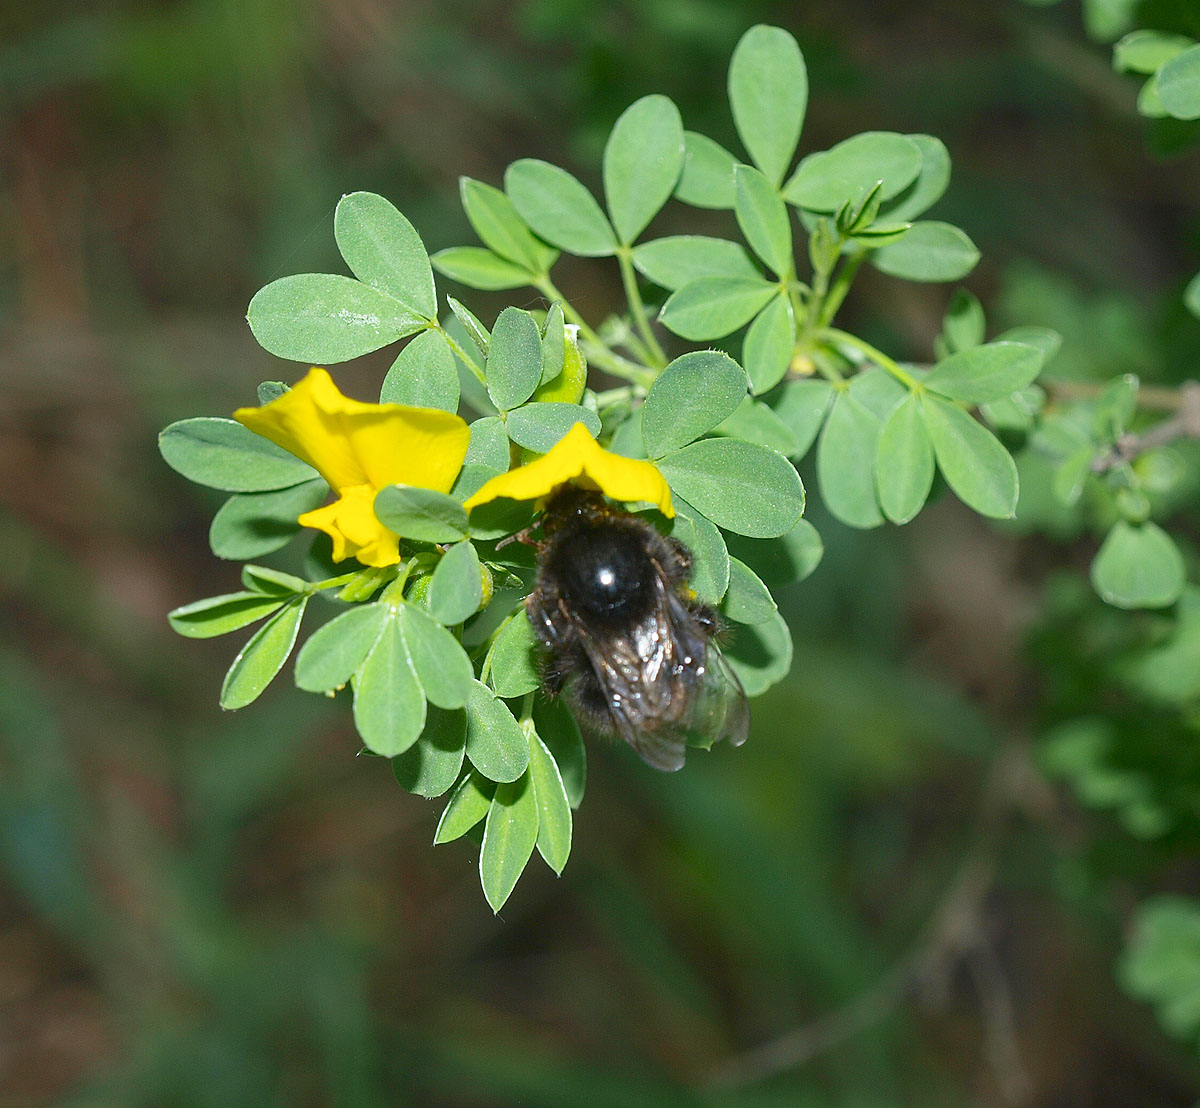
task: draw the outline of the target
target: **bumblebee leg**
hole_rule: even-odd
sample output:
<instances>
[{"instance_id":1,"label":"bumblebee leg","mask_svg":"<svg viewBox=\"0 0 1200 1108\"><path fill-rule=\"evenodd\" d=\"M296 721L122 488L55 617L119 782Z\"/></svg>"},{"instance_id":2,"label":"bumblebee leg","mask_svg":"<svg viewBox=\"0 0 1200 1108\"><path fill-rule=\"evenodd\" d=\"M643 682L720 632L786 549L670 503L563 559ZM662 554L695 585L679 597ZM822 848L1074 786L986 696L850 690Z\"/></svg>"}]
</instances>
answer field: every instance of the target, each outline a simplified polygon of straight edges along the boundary
<instances>
[{"instance_id":1,"label":"bumblebee leg","mask_svg":"<svg viewBox=\"0 0 1200 1108\"><path fill-rule=\"evenodd\" d=\"M693 559L690 550L682 543L676 539L669 537L664 540L668 555L663 560L663 569L672 580L685 581L689 578L693 564Z\"/></svg>"},{"instance_id":2,"label":"bumblebee leg","mask_svg":"<svg viewBox=\"0 0 1200 1108\"><path fill-rule=\"evenodd\" d=\"M548 648L557 648L569 638L569 625L562 618L557 604L547 602L542 590L537 589L526 598L526 609L535 632Z\"/></svg>"}]
</instances>

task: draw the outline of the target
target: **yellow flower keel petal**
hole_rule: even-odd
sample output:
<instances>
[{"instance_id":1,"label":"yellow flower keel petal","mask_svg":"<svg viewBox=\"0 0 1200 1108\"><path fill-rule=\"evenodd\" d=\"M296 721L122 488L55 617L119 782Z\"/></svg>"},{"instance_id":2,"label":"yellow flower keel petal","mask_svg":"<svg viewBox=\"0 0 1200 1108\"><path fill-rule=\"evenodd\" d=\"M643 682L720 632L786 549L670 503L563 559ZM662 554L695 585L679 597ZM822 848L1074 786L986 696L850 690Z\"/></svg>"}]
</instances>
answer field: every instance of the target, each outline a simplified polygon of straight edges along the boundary
<instances>
[{"instance_id":1,"label":"yellow flower keel petal","mask_svg":"<svg viewBox=\"0 0 1200 1108\"><path fill-rule=\"evenodd\" d=\"M501 497L517 500L533 500L546 496L558 485L573 481L592 485L613 499L629 502L644 501L655 504L668 518L674 515L669 488L663 476L651 462L622 457L599 446L583 423L576 423L566 435L542 458L491 479L463 503L467 510Z\"/></svg>"}]
</instances>

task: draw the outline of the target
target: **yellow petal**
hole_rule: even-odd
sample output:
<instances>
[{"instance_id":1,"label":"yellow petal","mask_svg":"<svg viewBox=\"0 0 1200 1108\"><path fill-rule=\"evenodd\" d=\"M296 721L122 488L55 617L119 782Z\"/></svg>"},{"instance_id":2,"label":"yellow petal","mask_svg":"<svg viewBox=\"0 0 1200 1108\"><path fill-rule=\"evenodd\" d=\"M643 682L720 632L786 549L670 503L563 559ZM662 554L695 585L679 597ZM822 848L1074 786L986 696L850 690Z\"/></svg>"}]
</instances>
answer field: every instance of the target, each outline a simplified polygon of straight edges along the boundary
<instances>
[{"instance_id":1,"label":"yellow petal","mask_svg":"<svg viewBox=\"0 0 1200 1108\"><path fill-rule=\"evenodd\" d=\"M382 525L374 515L373 502L377 491L366 484L344 490L343 495L334 503L303 514L297 518L300 525L324 531L333 541L333 561L340 561L352 557L368 566L385 566L400 562L397 535Z\"/></svg>"},{"instance_id":2,"label":"yellow petal","mask_svg":"<svg viewBox=\"0 0 1200 1108\"><path fill-rule=\"evenodd\" d=\"M325 369L315 368L281 397L259 408L241 408L234 412L234 419L312 465L336 491L367 484L377 490L391 484L407 484L448 493L461 468L470 439L466 423L454 413L395 404L380 405L360 402L342 395Z\"/></svg>"},{"instance_id":3,"label":"yellow petal","mask_svg":"<svg viewBox=\"0 0 1200 1108\"><path fill-rule=\"evenodd\" d=\"M463 504L468 510L500 497L518 500L532 500L548 495L556 486L573 480L593 486L613 499L628 502L646 501L654 504L668 517L674 516L669 487L653 463L624 457L607 451L598 445L584 423L577 423L544 457L491 479Z\"/></svg>"}]
</instances>

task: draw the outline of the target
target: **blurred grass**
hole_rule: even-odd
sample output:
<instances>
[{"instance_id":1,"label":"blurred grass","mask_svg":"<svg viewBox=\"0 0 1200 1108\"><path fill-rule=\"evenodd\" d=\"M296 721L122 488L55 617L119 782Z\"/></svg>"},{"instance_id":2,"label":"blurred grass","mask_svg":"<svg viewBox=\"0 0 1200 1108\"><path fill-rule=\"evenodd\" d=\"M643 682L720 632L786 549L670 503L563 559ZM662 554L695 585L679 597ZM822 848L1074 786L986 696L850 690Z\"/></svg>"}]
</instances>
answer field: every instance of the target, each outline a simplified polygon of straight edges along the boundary
<instances>
[{"instance_id":1,"label":"blurred grass","mask_svg":"<svg viewBox=\"0 0 1200 1108\"><path fill-rule=\"evenodd\" d=\"M0 16L0 464L0 1093L0 1106L757 1105L1185 1105L1200 1091L1196 1067L1161 1044L1146 1013L1116 996L1109 973L1120 913L1103 887L1069 914L1073 836L1020 815L992 848L998 880L977 903L1016 1013L1015 1040L1033 1091L1014 1102L984 990L961 966L929 974L803 1066L732 1088L713 1081L724 1063L788 1030L843 1012L907 957L959 874L994 752L1032 727L1034 677L1019 652L1050 552L988 531L946 503L904 532L854 534L813 513L828 546L824 566L784 600L798 646L792 679L756 704L752 741L666 778L649 775L624 751L597 745L571 863L561 881L532 868L499 921L483 905L469 844L431 849L436 807L400 792L377 759L359 759L347 713L281 687L237 717L214 706L230 644L176 641L162 618L168 607L230 588L233 570L206 555L211 501L160 464L153 436L170 418L228 411L282 368L255 346L241 319L250 294L279 274L338 266L329 227L337 197L360 187L384 192L420 227L430 249L471 240L454 189L459 173L497 183L511 158L532 154L568 164L592 182L607 127L629 100L655 90L677 99L688 125L734 142L722 95L727 56L742 29L759 19L787 24L806 49L814 92L803 144L812 150L864 129L928 130L947 140L957 168L944 216L967 227L986 253L971 287L1000 303L997 323L1046 322L1091 345L1082 371L1194 374L1195 339L1164 308L1195 245L1195 160L1149 165L1130 89L1078 33L1076 9L944 3L722 4L715 0L344 3L196 0L165 6L137 3L32 5ZM949 293L865 275L849 323L905 356L925 356ZM620 289L603 268L580 262L561 282L593 318L615 305ZM347 391L367 395L384 364L347 366ZM701 212L690 229L722 233L724 217Z\"/></svg>"}]
</instances>

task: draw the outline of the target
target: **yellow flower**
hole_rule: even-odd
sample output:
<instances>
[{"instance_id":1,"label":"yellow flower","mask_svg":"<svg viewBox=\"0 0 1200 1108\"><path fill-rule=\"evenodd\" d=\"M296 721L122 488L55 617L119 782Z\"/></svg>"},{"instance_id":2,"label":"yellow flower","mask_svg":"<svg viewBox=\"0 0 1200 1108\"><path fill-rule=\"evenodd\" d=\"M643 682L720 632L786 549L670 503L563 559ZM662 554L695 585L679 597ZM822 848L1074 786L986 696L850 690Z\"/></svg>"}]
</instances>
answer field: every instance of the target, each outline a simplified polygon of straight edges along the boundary
<instances>
[{"instance_id":1,"label":"yellow flower","mask_svg":"<svg viewBox=\"0 0 1200 1108\"><path fill-rule=\"evenodd\" d=\"M469 441L469 428L459 416L444 411L394 404L365 404L342 395L325 369L313 368L298 384L277 399L259 408L241 408L234 412L234 419L311 465L339 495L334 503L298 516L299 524L326 532L333 541L333 557L337 562L352 556L368 566L387 566L399 561L398 536L378 522L373 511L374 498L382 488L399 483L448 493L461 469Z\"/></svg>"},{"instance_id":2,"label":"yellow flower","mask_svg":"<svg viewBox=\"0 0 1200 1108\"><path fill-rule=\"evenodd\" d=\"M674 515L669 488L663 476L651 462L626 458L601 448L583 423L576 423L566 435L543 457L491 479L463 504L468 510L500 497L518 500L533 500L547 495L558 485L571 481L589 488L596 488L613 499L628 502L649 502L655 504L668 518Z\"/></svg>"}]
</instances>

